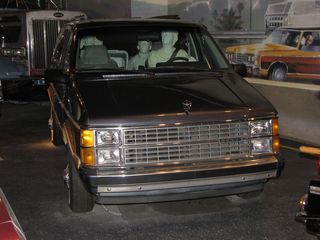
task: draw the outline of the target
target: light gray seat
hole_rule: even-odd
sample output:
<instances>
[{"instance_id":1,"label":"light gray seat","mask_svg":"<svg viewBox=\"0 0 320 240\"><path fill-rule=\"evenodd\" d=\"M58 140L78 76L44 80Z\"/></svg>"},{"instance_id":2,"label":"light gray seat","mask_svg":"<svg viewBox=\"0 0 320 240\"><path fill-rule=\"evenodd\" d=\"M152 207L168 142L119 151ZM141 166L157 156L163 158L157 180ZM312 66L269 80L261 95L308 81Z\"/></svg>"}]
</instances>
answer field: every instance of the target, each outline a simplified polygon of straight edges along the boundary
<instances>
[{"instance_id":1,"label":"light gray seat","mask_svg":"<svg viewBox=\"0 0 320 240\"><path fill-rule=\"evenodd\" d=\"M119 68L121 68L126 69L128 64L128 53L124 50L110 50L109 48L108 53L110 57L110 58L116 62Z\"/></svg>"},{"instance_id":2,"label":"light gray seat","mask_svg":"<svg viewBox=\"0 0 320 240\"><path fill-rule=\"evenodd\" d=\"M90 46L85 46L83 50L82 54L80 54L80 68L87 68L91 69L93 68L97 69L102 68L118 68L117 64L109 57L107 48L103 45L94 45Z\"/></svg>"}]
</instances>

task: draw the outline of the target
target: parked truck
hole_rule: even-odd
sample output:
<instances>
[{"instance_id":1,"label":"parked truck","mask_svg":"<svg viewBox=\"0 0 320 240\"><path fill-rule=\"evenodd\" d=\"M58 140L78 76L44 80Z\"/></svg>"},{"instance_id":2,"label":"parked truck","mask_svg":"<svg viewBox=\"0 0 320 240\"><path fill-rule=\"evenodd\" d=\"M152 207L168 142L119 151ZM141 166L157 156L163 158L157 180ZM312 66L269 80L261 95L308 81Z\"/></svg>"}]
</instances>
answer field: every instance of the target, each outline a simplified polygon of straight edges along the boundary
<instances>
[{"instance_id":1,"label":"parked truck","mask_svg":"<svg viewBox=\"0 0 320 240\"><path fill-rule=\"evenodd\" d=\"M16 90L20 87L32 81L19 81L22 80L32 80L33 84L42 84L44 71L48 65L51 57L58 33L64 24L73 20L77 20L86 19L86 15L83 12L51 10L37 10L15 9L2 9L0 12L0 81L3 81L2 88L6 87L9 92L14 89Z\"/></svg>"}]
</instances>

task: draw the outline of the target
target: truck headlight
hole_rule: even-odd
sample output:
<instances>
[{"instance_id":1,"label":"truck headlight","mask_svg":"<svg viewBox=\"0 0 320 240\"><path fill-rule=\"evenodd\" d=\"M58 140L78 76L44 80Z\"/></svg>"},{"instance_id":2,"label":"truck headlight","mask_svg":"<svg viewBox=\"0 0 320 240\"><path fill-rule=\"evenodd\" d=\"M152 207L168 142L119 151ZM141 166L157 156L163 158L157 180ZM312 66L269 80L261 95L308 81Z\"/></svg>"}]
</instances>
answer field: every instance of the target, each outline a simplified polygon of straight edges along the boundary
<instances>
[{"instance_id":1,"label":"truck headlight","mask_svg":"<svg viewBox=\"0 0 320 240\"><path fill-rule=\"evenodd\" d=\"M23 48L3 48L1 52L3 56L8 56L23 57L27 54L25 54L25 49Z\"/></svg>"},{"instance_id":2,"label":"truck headlight","mask_svg":"<svg viewBox=\"0 0 320 240\"><path fill-rule=\"evenodd\" d=\"M83 164L87 166L108 165L115 165L120 164L121 160L121 150L118 148L103 149L89 148L82 148L81 151L81 160Z\"/></svg>"},{"instance_id":3,"label":"truck headlight","mask_svg":"<svg viewBox=\"0 0 320 240\"><path fill-rule=\"evenodd\" d=\"M268 153L272 153L273 151L272 141L272 137L266 137L264 138L255 138L251 140L251 152L253 155L257 154Z\"/></svg>"},{"instance_id":4,"label":"truck headlight","mask_svg":"<svg viewBox=\"0 0 320 240\"><path fill-rule=\"evenodd\" d=\"M118 129L114 130L97 130L95 134L96 140L96 144L97 146L108 145L118 145L121 143L120 130L116 130Z\"/></svg>"},{"instance_id":5,"label":"truck headlight","mask_svg":"<svg viewBox=\"0 0 320 240\"><path fill-rule=\"evenodd\" d=\"M270 120L259 120L257 121L251 121L249 122L250 132L251 136L255 137L258 136L268 135L272 135L272 121Z\"/></svg>"},{"instance_id":6,"label":"truck headlight","mask_svg":"<svg viewBox=\"0 0 320 240\"><path fill-rule=\"evenodd\" d=\"M114 148L116 149L98 149L97 152L97 164L100 165L110 164L119 163L121 158L120 149L118 148Z\"/></svg>"},{"instance_id":7,"label":"truck headlight","mask_svg":"<svg viewBox=\"0 0 320 240\"><path fill-rule=\"evenodd\" d=\"M255 56L254 55L250 55L248 56L248 60L250 63L254 63L255 61Z\"/></svg>"}]
</instances>

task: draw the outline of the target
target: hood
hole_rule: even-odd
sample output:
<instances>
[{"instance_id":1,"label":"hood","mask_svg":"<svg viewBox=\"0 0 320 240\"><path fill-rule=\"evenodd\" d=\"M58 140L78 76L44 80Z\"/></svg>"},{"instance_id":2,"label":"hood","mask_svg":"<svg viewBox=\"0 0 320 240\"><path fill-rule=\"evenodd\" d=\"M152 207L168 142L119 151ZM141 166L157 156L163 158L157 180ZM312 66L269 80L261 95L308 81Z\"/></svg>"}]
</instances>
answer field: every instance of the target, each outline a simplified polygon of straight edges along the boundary
<instances>
[{"instance_id":1,"label":"hood","mask_svg":"<svg viewBox=\"0 0 320 240\"><path fill-rule=\"evenodd\" d=\"M143 122L144 124L167 121L196 121L205 116L210 116L211 120L225 120L234 118L238 119L257 115L253 109L265 109L259 115L275 114L273 108L270 103L245 81L231 71L226 72L212 73L199 73L184 75L175 74L174 76L156 76L148 78L128 78L115 80L93 79L89 77L78 79L77 88L84 104L86 112L83 122L84 125L102 125L109 124L124 125L134 122ZM184 101L188 100L192 105L189 111L185 111Z\"/></svg>"},{"instance_id":2,"label":"hood","mask_svg":"<svg viewBox=\"0 0 320 240\"><path fill-rule=\"evenodd\" d=\"M226 52L229 53L245 53L249 54L256 55L260 52L269 51L279 51L296 50L296 48L285 45L280 44L268 43L264 43L260 44L256 44L244 45L230 47L226 48Z\"/></svg>"}]
</instances>

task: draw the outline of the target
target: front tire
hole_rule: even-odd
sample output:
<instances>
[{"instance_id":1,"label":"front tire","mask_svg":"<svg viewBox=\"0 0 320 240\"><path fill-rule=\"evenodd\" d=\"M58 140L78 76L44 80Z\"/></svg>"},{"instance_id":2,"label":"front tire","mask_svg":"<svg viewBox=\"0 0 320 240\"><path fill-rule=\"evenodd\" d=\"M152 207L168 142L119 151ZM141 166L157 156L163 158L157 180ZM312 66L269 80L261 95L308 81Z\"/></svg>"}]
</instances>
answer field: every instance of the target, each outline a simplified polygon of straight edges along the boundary
<instances>
[{"instance_id":1,"label":"front tire","mask_svg":"<svg viewBox=\"0 0 320 240\"><path fill-rule=\"evenodd\" d=\"M287 70L285 66L283 65L275 65L271 70L269 74L269 75L268 79L278 81L284 81L287 77Z\"/></svg>"},{"instance_id":2,"label":"front tire","mask_svg":"<svg viewBox=\"0 0 320 240\"><path fill-rule=\"evenodd\" d=\"M94 206L94 201L93 197L86 189L81 179L74 163L70 158L69 160L69 167L68 165L69 173L69 206L73 213L74 212L80 213L83 212L88 212L92 210Z\"/></svg>"}]
</instances>

